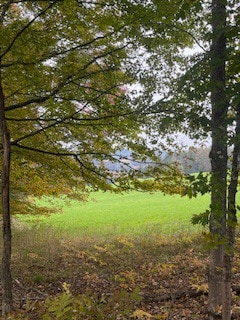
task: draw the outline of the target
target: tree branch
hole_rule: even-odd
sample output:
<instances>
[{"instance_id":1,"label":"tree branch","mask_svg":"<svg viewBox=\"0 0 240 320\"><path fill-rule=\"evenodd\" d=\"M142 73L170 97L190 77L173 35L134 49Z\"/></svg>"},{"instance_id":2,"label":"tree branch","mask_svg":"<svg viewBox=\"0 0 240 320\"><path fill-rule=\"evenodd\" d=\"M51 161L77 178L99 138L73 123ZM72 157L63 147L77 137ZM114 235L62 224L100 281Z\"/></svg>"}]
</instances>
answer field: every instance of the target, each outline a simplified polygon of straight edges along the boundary
<instances>
[{"instance_id":1,"label":"tree branch","mask_svg":"<svg viewBox=\"0 0 240 320\"><path fill-rule=\"evenodd\" d=\"M160 23L162 22L157 23L149 22L150 25L156 25L165 27L165 26L170 28L174 28L179 31L184 33L190 36L194 41L204 52L208 52L201 44L200 42L192 33L185 29L177 26L173 24L167 23Z\"/></svg>"},{"instance_id":2,"label":"tree branch","mask_svg":"<svg viewBox=\"0 0 240 320\"><path fill-rule=\"evenodd\" d=\"M37 60L29 62L19 61L15 61L3 64L1 66L2 70L4 68L11 67L17 65L27 66L31 65L35 65L39 63L43 62L49 59L59 57L57 56L63 55L70 52L87 47L88 47L92 44L100 40L106 39L107 37L111 37L115 32L116 34L116 30L112 32L110 32L108 33L103 36L99 36L89 41L75 46L71 48L62 50L63 51L58 51L47 54L44 57L44 55ZM122 29L122 27L117 30L118 31Z\"/></svg>"},{"instance_id":3,"label":"tree branch","mask_svg":"<svg viewBox=\"0 0 240 320\"><path fill-rule=\"evenodd\" d=\"M60 1L58 0L53 1L55 2L50 3L50 5L46 8L43 10L25 25L15 36L6 50L0 55L0 59L2 59L10 50L16 41L20 36L22 34L35 22L38 18L47 12L47 10L48 10L58 2Z\"/></svg>"},{"instance_id":4,"label":"tree branch","mask_svg":"<svg viewBox=\"0 0 240 320\"><path fill-rule=\"evenodd\" d=\"M55 152L41 149L28 146L25 146L18 143L13 143L12 145L19 148L27 150L32 151L43 154L55 156L62 157L72 157L88 155L101 156L106 155L106 154L99 152Z\"/></svg>"},{"instance_id":5,"label":"tree branch","mask_svg":"<svg viewBox=\"0 0 240 320\"><path fill-rule=\"evenodd\" d=\"M48 100L52 97L56 95L61 89L74 80L74 78L78 72L86 70L86 69L99 59L103 58L109 55L122 50L127 46L125 45L120 47L119 47L109 51L103 53L96 56L86 64L74 74L69 75L64 82L61 82L53 91L46 95L41 97L35 97L31 99L24 101L14 105L7 106L5 109L6 112L9 111L21 108L27 106L31 104L42 103ZM86 76L85 74L85 76L80 78L85 78ZM88 76L90 75L92 74L88 74Z\"/></svg>"},{"instance_id":6,"label":"tree branch","mask_svg":"<svg viewBox=\"0 0 240 320\"><path fill-rule=\"evenodd\" d=\"M13 2L12 0L8 0L3 6L3 8L2 12L0 16L0 25L1 25L4 19L5 14L9 8L10 6Z\"/></svg>"}]
</instances>

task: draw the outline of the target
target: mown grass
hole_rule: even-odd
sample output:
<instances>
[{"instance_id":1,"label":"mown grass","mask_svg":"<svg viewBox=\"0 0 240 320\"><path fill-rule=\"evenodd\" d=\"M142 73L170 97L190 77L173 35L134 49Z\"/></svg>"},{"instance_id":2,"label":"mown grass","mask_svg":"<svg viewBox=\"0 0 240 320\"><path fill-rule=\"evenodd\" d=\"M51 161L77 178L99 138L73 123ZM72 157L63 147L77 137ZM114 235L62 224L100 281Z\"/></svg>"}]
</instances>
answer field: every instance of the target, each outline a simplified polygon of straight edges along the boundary
<instances>
[{"instance_id":1,"label":"mown grass","mask_svg":"<svg viewBox=\"0 0 240 320\"><path fill-rule=\"evenodd\" d=\"M52 227L61 234L66 234L74 236L93 236L132 235L137 236L139 235L159 233L165 235L181 234L185 232L191 233L199 230L199 226L193 226L190 221L193 214L197 214L205 211L209 206L209 195L202 196L192 199L186 197L174 196L166 196L159 192L153 194L132 191L124 194L117 194L98 192L92 193L88 202L83 202L73 201L66 203L58 199L55 201L62 208L62 213L55 214L41 219L42 224ZM47 200L41 200L38 204L45 205Z\"/></svg>"}]
</instances>

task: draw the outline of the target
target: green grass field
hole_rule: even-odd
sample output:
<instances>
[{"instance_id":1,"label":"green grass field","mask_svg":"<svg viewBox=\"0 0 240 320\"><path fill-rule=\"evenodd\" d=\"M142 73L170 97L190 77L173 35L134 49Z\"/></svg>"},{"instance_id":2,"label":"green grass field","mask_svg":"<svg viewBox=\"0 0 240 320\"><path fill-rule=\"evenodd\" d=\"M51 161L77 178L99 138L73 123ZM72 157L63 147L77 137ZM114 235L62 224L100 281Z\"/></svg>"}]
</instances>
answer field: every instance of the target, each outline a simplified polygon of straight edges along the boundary
<instances>
[{"instance_id":1,"label":"green grass field","mask_svg":"<svg viewBox=\"0 0 240 320\"><path fill-rule=\"evenodd\" d=\"M155 233L167 235L180 234L187 231L192 232L197 231L200 227L191 225L190 220L193 214L197 214L205 211L209 206L209 195L202 196L192 199L186 197L174 196L165 196L160 192L151 194L133 191L124 195L99 192L92 193L88 202L82 202L72 201L67 204L58 200L62 209L62 214L54 214L48 217L42 219L42 222L52 227L62 233L66 233L73 236L83 236L103 235L101 236L124 234L133 235ZM39 202L44 205L44 201Z\"/></svg>"}]
</instances>

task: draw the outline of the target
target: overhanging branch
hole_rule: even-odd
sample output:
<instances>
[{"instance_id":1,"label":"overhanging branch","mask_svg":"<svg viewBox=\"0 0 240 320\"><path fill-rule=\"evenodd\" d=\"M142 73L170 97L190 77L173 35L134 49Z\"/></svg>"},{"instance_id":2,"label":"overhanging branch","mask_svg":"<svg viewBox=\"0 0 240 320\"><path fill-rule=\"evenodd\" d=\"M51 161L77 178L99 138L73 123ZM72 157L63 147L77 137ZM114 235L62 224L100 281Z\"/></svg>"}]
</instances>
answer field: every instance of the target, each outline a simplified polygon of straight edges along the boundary
<instances>
[{"instance_id":1,"label":"overhanging branch","mask_svg":"<svg viewBox=\"0 0 240 320\"><path fill-rule=\"evenodd\" d=\"M56 95L60 90L73 81L74 81L74 77L80 72L85 70L95 62L99 59L103 58L109 55L122 50L127 46L125 45L113 49L98 55L94 57L87 63L75 73L68 76L65 81L61 82L53 91L46 95L41 97L34 97L25 101L13 105L7 106L6 105L5 112L21 108L27 106L32 105L30 104L42 103L48 100ZM82 77L85 78L86 76ZM76 78L79 79L79 77Z\"/></svg>"},{"instance_id":2,"label":"overhanging branch","mask_svg":"<svg viewBox=\"0 0 240 320\"><path fill-rule=\"evenodd\" d=\"M47 7L38 14L31 20L17 33L11 42L6 50L0 55L0 59L2 59L11 49L16 41L31 25L40 17L44 14L53 6L58 2L60 1L58 0L56 0L51 3L50 3L48 7Z\"/></svg>"}]
</instances>

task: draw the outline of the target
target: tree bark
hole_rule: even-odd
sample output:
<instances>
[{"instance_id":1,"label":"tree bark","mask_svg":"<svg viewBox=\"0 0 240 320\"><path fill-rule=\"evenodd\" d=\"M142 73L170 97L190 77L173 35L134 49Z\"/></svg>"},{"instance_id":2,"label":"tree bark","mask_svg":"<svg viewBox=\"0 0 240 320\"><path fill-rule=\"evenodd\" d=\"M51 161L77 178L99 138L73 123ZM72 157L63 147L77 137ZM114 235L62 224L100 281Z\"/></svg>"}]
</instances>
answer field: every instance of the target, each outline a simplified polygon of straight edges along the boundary
<instances>
[{"instance_id":1,"label":"tree bark","mask_svg":"<svg viewBox=\"0 0 240 320\"><path fill-rule=\"evenodd\" d=\"M234 142L234 146L232 160L232 166L230 182L228 190L228 210L227 229L229 242L230 246L230 251L233 247L235 242L235 229L237 221L236 198L238 183L239 172L240 150L240 105L238 105L236 109L236 125Z\"/></svg>"},{"instance_id":2,"label":"tree bark","mask_svg":"<svg viewBox=\"0 0 240 320\"><path fill-rule=\"evenodd\" d=\"M231 306L231 296L227 294L231 291L231 281L232 263L234 255L235 233L235 229L237 222L236 198L238 182L239 170L240 143L240 106L237 107L236 114L236 125L234 147L233 151L232 166L230 182L228 189L228 195L227 218L227 246L225 254L225 286L226 298L224 302L225 306L224 305L223 310L228 310L227 315Z\"/></svg>"},{"instance_id":3,"label":"tree bark","mask_svg":"<svg viewBox=\"0 0 240 320\"><path fill-rule=\"evenodd\" d=\"M212 242L212 248L210 254L209 281L209 319L212 320L216 319L231 320L231 288L225 287L225 281L229 274L229 269L226 273L225 257L227 233L226 224L226 214L227 210L226 206L227 196L227 162L228 158L227 153L227 119L228 103L226 95L225 65L226 57L226 39L225 35L226 21L226 0L212 0L212 30L211 67L211 95L212 117L212 148L210 153L212 173L211 209L210 222L210 231Z\"/></svg>"},{"instance_id":4,"label":"tree bark","mask_svg":"<svg viewBox=\"0 0 240 320\"><path fill-rule=\"evenodd\" d=\"M10 135L8 130L6 121L5 116L5 110L4 95L2 85L1 72L0 74L0 125L2 145L2 172L1 191L2 215L3 221L2 225L3 237L2 265L2 314L5 315L9 313L13 308L12 287L11 264L11 232L10 209L10 200L9 202L10 194L9 188L10 180L10 156L11 152L10 145ZM1 60L0 65L1 67Z\"/></svg>"}]
</instances>

